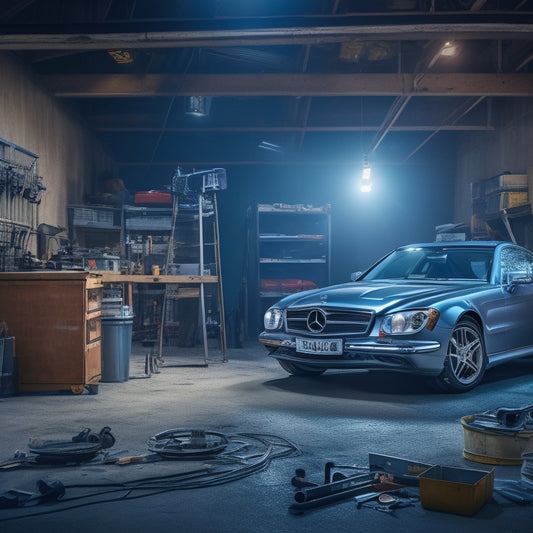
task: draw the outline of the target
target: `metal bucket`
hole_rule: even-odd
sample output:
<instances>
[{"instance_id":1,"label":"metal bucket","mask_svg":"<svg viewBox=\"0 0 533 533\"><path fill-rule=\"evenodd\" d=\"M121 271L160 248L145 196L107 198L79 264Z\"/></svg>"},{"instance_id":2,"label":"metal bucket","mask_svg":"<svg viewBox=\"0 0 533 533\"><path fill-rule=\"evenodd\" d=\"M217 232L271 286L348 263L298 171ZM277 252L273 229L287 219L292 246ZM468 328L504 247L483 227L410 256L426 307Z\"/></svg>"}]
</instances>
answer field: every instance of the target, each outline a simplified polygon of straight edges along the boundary
<instances>
[{"instance_id":1,"label":"metal bucket","mask_svg":"<svg viewBox=\"0 0 533 533\"><path fill-rule=\"evenodd\" d=\"M102 316L102 382L123 382L128 381L132 339L133 316L128 306L123 306L121 315Z\"/></svg>"}]
</instances>

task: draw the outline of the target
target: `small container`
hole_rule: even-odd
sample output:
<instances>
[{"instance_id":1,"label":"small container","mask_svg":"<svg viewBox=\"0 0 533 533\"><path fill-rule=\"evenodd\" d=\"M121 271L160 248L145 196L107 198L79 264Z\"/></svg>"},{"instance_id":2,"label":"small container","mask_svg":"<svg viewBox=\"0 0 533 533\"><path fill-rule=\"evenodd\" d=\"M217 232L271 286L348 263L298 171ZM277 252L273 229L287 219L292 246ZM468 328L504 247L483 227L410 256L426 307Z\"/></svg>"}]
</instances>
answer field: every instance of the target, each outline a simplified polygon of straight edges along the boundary
<instances>
[{"instance_id":1,"label":"small container","mask_svg":"<svg viewBox=\"0 0 533 533\"><path fill-rule=\"evenodd\" d=\"M160 269L159 265L152 265L151 269L153 277L154 276L159 276L160 274Z\"/></svg>"},{"instance_id":2,"label":"small container","mask_svg":"<svg viewBox=\"0 0 533 533\"><path fill-rule=\"evenodd\" d=\"M522 453L533 453L533 431L530 429L503 432L486 428L480 428L472 425L476 415L468 415L461 418L464 434L464 448L463 453L464 457L472 461L488 464L499 465L522 465Z\"/></svg>"},{"instance_id":3,"label":"small container","mask_svg":"<svg viewBox=\"0 0 533 533\"><path fill-rule=\"evenodd\" d=\"M456 514L470 516L476 513L492 498L494 482L494 470L485 471L435 465L419 475L421 504L424 508Z\"/></svg>"}]
</instances>

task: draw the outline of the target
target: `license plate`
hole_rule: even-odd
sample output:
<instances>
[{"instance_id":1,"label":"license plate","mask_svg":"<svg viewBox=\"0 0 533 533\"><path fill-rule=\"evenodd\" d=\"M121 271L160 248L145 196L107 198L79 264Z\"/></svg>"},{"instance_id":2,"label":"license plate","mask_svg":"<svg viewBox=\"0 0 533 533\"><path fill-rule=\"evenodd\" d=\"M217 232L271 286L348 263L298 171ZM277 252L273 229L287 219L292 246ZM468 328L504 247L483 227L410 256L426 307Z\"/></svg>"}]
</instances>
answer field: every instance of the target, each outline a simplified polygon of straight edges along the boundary
<instances>
[{"instance_id":1,"label":"license plate","mask_svg":"<svg viewBox=\"0 0 533 533\"><path fill-rule=\"evenodd\" d=\"M331 339L325 340L296 338L296 351L300 353L319 354L341 355L343 351L342 344L342 339Z\"/></svg>"}]
</instances>

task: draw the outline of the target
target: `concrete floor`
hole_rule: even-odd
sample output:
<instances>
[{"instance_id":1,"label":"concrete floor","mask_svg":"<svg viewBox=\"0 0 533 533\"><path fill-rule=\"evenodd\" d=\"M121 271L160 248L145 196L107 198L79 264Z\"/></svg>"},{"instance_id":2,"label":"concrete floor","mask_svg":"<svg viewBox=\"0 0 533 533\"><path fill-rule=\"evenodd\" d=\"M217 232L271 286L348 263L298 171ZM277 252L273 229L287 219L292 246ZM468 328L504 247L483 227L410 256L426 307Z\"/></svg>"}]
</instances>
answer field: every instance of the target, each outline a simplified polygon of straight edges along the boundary
<instances>
[{"instance_id":1,"label":"concrete floor","mask_svg":"<svg viewBox=\"0 0 533 533\"><path fill-rule=\"evenodd\" d=\"M370 451L433 464L481 469L491 467L463 459L462 416L500 407L522 407L533 404L533 359L518 361L490 371L481 386L466 395L446 395L433 392L422 381L408 376L358 372L331 372L317 379L290 377L254 342L246 348L229 350L226 364L214 357L208 367L170 366L202 361L201 355L184 357L184 349L165 348L165 367L148 379L131 379L122 383L100 383L98 395L61 393L29 394L0 398L0 410L3 430L0 445L0 462L11 458L16 450L27 451L29 437L68 440L87 426L95 432L108 425L117 441L111 450L124 455L146 454L149 437L172 428L204 429L231 435L246 433L275 435L294 442L302 455L274 459L267 468L242 479L212 487L170 491L138 499L94 504L67 509L88 500L78 500L0 511L0 531L13 532L83 531L174 532L277 532L344 531L447 532L479 531L520 532L532 530L533 505L517 505L496 494L475 516L467 517L423 509L419 502L390 514L360 507L351 499L300 515L290 514L288 508L294 501L294 488L290 484L296 468L305 469L308 480L322 483L325 463L367 466ZM187 471L206 464L196 461L166 461L123 466L96 464L54 467L32 467L0 472L0 491L12 489L36 491L36 481L58 479L65 485L108 483ZM146 349L134 344L130 368L131 377L143 374ZM496 466L496 479L520 479L520 466ZM79 489L67 487L65 499L87 493ZM33 512L52 512L32 517Z\"/></svg>"}]
</instances>

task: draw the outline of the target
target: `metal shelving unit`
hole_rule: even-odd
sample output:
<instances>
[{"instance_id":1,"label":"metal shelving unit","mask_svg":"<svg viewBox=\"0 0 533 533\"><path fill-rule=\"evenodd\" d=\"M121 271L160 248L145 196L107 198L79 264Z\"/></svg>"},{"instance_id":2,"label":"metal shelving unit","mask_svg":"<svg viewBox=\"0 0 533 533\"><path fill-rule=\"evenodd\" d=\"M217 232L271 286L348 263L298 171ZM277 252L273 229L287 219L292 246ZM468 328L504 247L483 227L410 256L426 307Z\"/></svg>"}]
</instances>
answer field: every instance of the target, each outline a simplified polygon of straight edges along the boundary
<instances>
[{"instance_id":1,"label":"metal shelving unit","mask_svg":"<svg viewBox=\"0 0 533 533\"><path fill-rule=\"evenodd\" d=\"M248 252L247 299L249 322L246 329L252 338L262 329L262 317L266 309L277 300L292 293L327 285L330 283L330 204L320 206L275 204L257 204L248 209L248 224L249 232L247 242Z\"/></svg>"}]
</instances>

